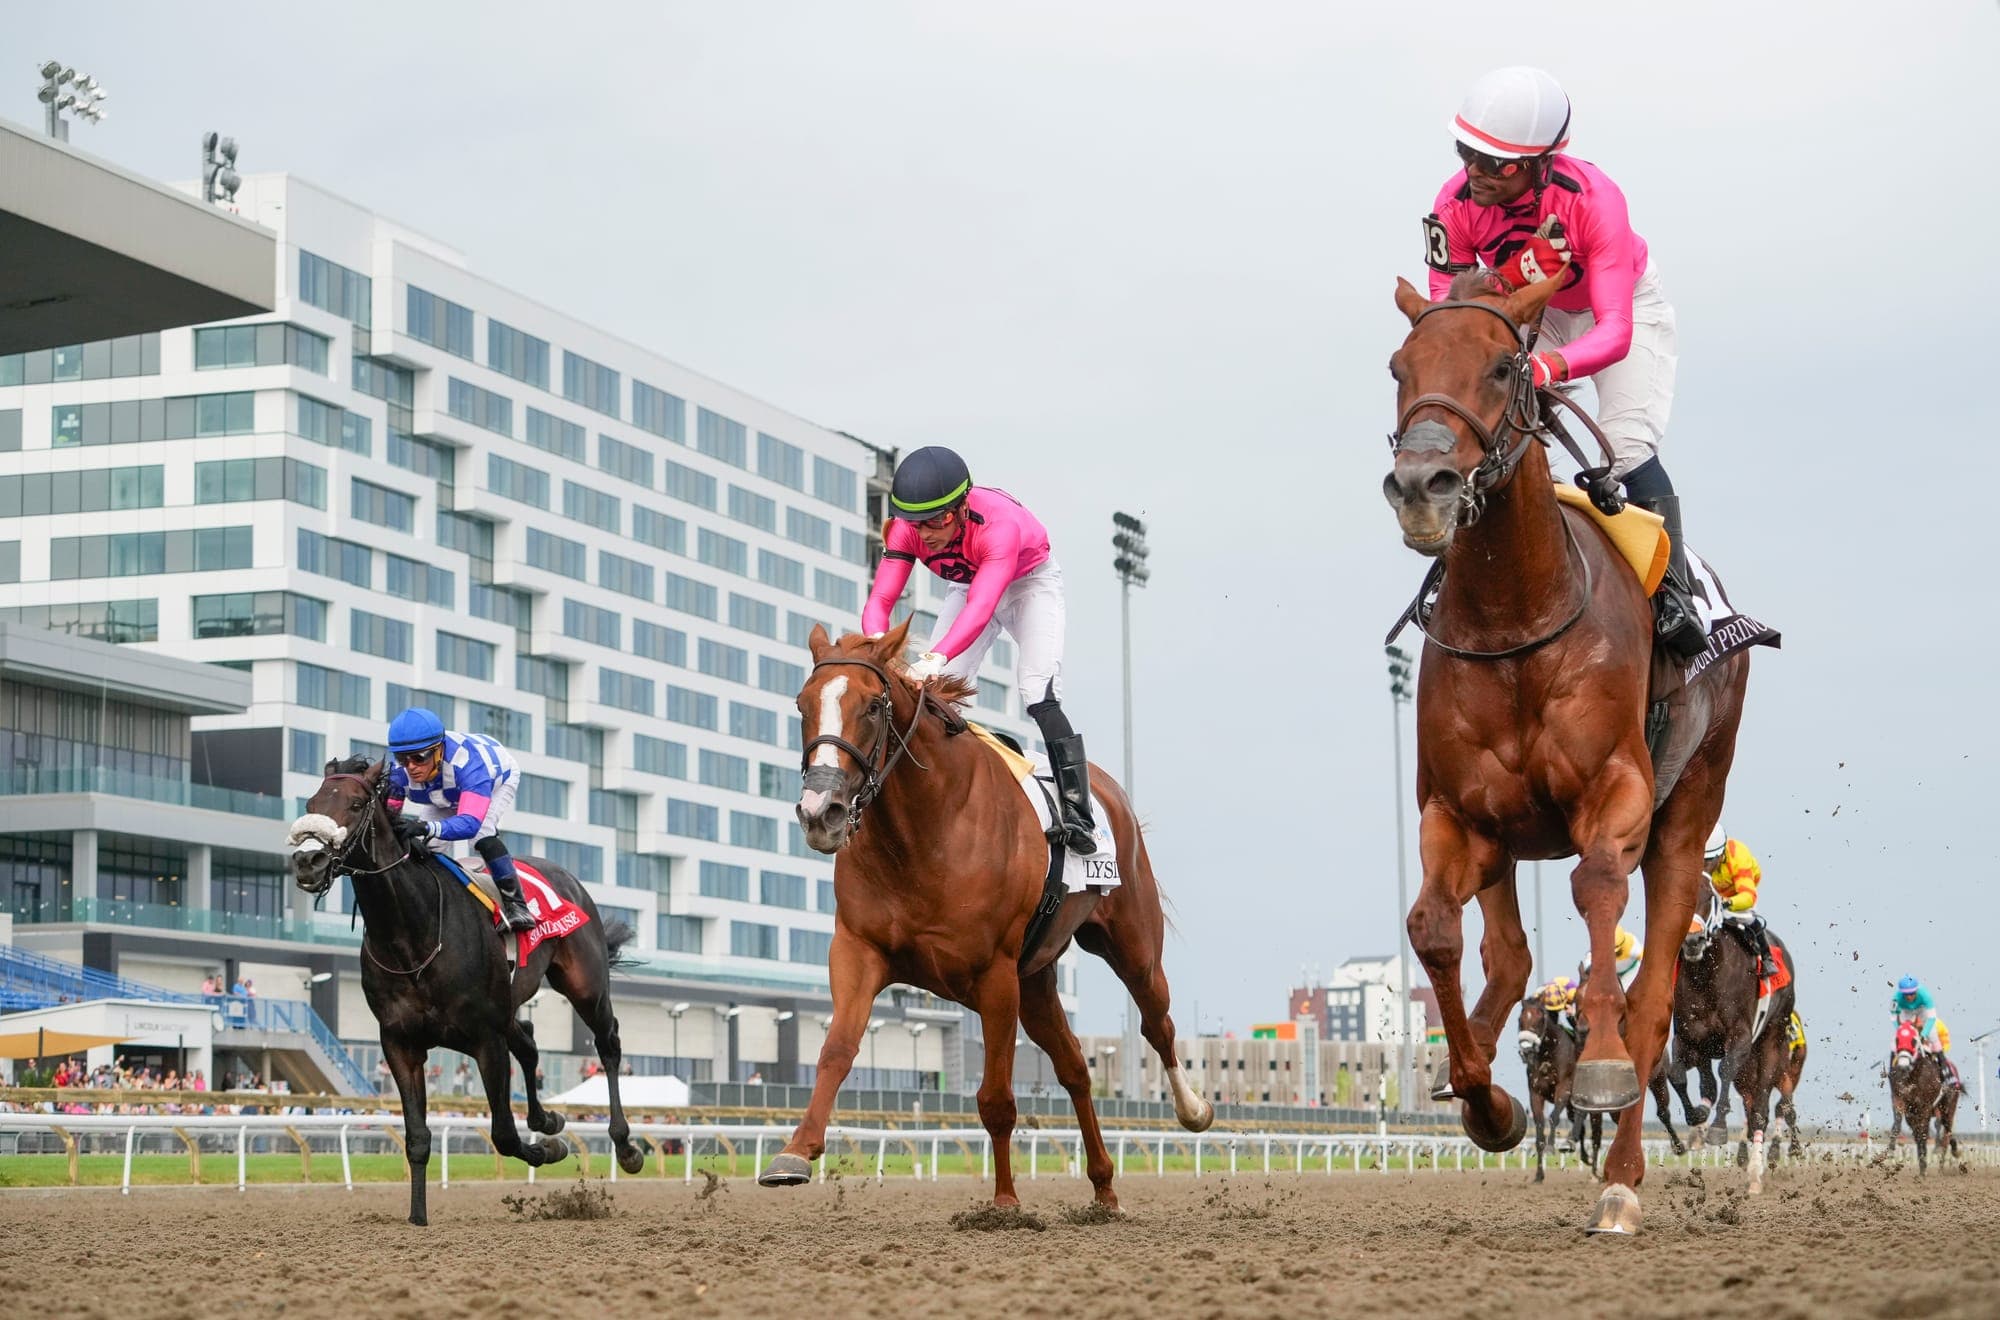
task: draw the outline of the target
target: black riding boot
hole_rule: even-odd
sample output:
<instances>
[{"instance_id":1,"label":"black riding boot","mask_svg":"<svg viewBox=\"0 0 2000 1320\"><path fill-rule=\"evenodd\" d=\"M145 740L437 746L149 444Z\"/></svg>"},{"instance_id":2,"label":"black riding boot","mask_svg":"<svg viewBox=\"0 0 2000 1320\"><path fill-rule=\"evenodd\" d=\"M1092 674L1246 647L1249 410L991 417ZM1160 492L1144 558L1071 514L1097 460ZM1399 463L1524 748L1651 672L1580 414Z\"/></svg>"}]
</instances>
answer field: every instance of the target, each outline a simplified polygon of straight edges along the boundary
<instances>
[{"instance_id":1,"label":"black riding boot","mask_svg":"<svg viewBox=\"0 0 2000 1320\"><path fill-rule=\"evenodd\" d=\"M1772 959L1772 951L1765 922L1761 916L1753 914L1749 922L1749 927L1757 957L1757 974L1760 978L1768 973L1776 971Z\"/></svg>"},{"instance_id":2,"label":"black riding boot","mask_svg":"<svg viewBox=\"0 0 2000 1320\"><path fill-rule=\"evenodd\" d=\"M1061 825L1065 847L1079 856L1093 855L1099 850L1090 798L1088 763L1080 735L1075 734L1057 700L1051 695L1027 707L1027 713L1037 722L1047 746L1062 816Z\"/></svg>"},{"instance_id":3,"label":"black riding boot","mask_svg":"<svg viewBox=\"0 0 2000 1320\"><path fill-rule=\"evenodd\" d=\"M1707 648L1708 641L1692 598L1693 582L1688 564L1683 535L1679 501L1669 478L1656 457L1632 469L1623 479L1630 501L1662 517L1671 547L1667 574L1653 596L1657 640L1678 658L1689 661Z\"/></svg>"},{"instance_id":4,"label":"black riding boot","mask_svg":"<svg viewBox=\"0 0 2000 1320\"><path fill-rule=\"evenodd\" d=\"M521 932L533 929L537 922L525 903L515 865L502 840L496 835L477 840L474 846L486 863L488 872L500 894L502 923L508 931Z\"/></svg>"}]
</instances>

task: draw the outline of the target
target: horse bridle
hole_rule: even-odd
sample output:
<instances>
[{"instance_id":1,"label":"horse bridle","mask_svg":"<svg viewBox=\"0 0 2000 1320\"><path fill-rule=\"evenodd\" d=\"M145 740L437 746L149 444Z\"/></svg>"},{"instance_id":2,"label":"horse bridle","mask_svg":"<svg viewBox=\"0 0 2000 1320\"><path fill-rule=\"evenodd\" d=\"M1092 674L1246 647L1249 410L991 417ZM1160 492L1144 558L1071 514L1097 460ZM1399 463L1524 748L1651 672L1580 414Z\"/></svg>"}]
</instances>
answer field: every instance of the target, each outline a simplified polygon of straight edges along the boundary
<instances>
[{"instance_id":1,"label":"horse bridle","mask_svg":"<svg viewBox=\"0 0 2000 1320\"><path fill-rule=\"evenodd\" d=\"M1437 312L1462 309L1478 310L1501 319L1518 345L1509 365L1512 379L1509 401L1498 423L1491 426L1451 395L1435 392L1420 395L1404 409L1388 442L1394 453L1434 451L1448 453L1457 445L1457 437L1439 422L1411 426L1411 417L1425 408L1438 408L1455 415L1469 427L1481 445L1482 459L1459 492L1459 524L1470 526L1482 515L1487 493L1506 481L1541 428L1542 418L1529 357L1539 331L1532 325L1520 325L1497 305L1477 300L1450 300L1430 304L1413 320L1413 326ZM1506 442L1509 429L1520 437L1509 449Z\"/></svg>"},{"instance_id":2,"label":"horse bridle","mask_svg":"<svg viewBox=\"0 0 2000 1320\"><path fill-rule=\"evenodd\" d=\"M326 776L322 785L341 780L350 781L362 786L367 804L362 823L349 831L338 852L329 854L329 887L334 876L345 874L351 878L379 876L411 860L407 848L402 856L380 868L356 868L349 864L349 856L370 838L379 813L374 808L387 798L388 778L386 774L372 784L364 774L341 772ZM385 963L370 949L365 933L362 942L362 953L383 971L400 976L414 976L425 970L442 952L444 927L444 897L441 869L433 865L431 869L437 890L438 915L436 925L438 937L431 952L412 967L402 968Z\"/></svg>"},{"instance_id":3,"label":"horse bridle","mask_svg":"<svg viewBox=\"0 0 2000 1320\"><path fill-rule=\"evenodd\" d=\"M881 679L882 689L863 711L879 719L878 731L872 746L865 751L838 733L820 733L804 743L801 754L802 786L827 793L845 784L845 774L837 767L811 765L812 752L821 745L830 745L850 755L863 767L863 783L849 804L850 832L858 832L864 809L878 797L888 774L910 749L911 742L930 699L928 693L920 690L908 728L900 731L895 726L893 706L894 679L884 665L867 657L830 657L814 663L811 673L827 668L847 666L864 668Z\"/></svg>"}]
</instances>

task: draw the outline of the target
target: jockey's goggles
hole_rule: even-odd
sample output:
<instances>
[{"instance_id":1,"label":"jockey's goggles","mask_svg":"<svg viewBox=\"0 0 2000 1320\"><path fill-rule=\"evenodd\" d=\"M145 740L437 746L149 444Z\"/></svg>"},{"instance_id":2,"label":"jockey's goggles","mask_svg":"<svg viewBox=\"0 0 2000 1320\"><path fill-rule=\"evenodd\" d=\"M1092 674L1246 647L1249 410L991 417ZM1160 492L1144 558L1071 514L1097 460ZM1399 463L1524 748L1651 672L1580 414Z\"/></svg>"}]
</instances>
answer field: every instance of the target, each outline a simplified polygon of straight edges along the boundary
<instances>
[{"instance_id":1,"label":"jockey's goggles","mask_svg":"<svg viewBox=\"0 0 2000 1320\"><path fill-rule=\"evenodd\" d=\"M1512 177L1522 167L1522 161L1514 159L1505 159L1475 150L1462 142L1456 144L1457 155L1468 168L1488 177L1505 178Z\"/></svg>"},{"instance_id":2,"label":"jockey's goggles","mask_svg":"<svg viewBox=\"0 0 2000 1320\"><path fill-rule=\"evenodd\" d=\"M408 769L428 767L441 758L442 744L434 744L429 747L411 751L401 751L394 753L394 758L398 764Z\"/></svg>"},{"instance_id":3,"label":"jockey's goggles","mask_svg":"<svg viewBox=\"0 0 2000 1320\"><path fill-rule=\"evenodd\" d=\"M932 517L918 521L916 525L921 528L932 530L941 530L948 525L957 512L956 505Z\"/></svg>"}]
</instances>

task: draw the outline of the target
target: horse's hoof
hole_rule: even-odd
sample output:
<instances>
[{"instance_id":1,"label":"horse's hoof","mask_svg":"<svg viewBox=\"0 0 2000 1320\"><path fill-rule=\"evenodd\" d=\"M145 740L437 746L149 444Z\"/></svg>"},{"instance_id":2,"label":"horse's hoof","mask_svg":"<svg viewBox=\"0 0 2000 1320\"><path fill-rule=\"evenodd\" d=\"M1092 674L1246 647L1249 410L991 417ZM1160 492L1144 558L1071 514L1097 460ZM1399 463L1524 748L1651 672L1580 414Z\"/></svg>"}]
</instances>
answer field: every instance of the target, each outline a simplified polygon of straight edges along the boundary
<instances>
[{"instance_id":1,"label":"horse's hoof","mask_svg":"<svg viewBox=\"0 0 2000 1320\"><path fill-rule=\"evenodd\" d=\"M1593 1113L1616 1113L1638 1102L1642 1093L1635 1067L1628 1059L1605 1059L1579 1062L1576 1067L1572 1089L1572 1104L1581 1111Z\"/></svg>"},{"instance_id":2,"label":"horse's hoof","mask_svg":"<svg viewBox=\"0 0 2000 1320\"><path fill-rule=\"evenodd\" d=\"M1706 1126L1711 1113L1711 1107L1707 1104L1700 1104L1688 1116L1688 1126L1698 1129Z\"/></svg>"},{"instance_id":3,"label":"horse's hoof","mask_svg":"<svg viewBox=\"0 0 2000 1320\"><path fill-rule=\"evenodd\" d=\"M645 1152L635 1145L628 1143L618 1151L617 1157L620 1170L629 1175L638 1175L644 1171L646 1160Z\"/></svg>"},{"instance_id":4,"label":"horse's hoof","mask_svg":"<svg viewBox=\"0 0 2000 1320\"><path fill-rule=\"evenodd\" d=\"M1638 1195L1634 1189L1623 1184L1611 1184L1604 1188L1594 1209L1591 1221L1584 1227L1588 1235L1613 1235L1628 1236L1637 1234L1641 1226L1641 1209Z\"/></svg>"},{"instance_id":5,"label":"horse's hoof","mask_svg":"<svg viewBox=\"0 0 2000 1320\"><path fill-rule=\"evenodd\" d=\"M1456 1097L1450 1078L1450 1068L1448 1059L1438 1066L1434 1073L1431 1084L1430 1097L1433 1102L1448 1101Z\"/></svg>"},{"instance_id":6,"label":"horse's hoof","mask_svg":"<svg viewBox=\"0 0 2000 1320\"><path fill-rule=\"evenodd\" d=\"M811 1182L812 1170L810 1162L799 1156L782 1152L774 1156L757 1178L758 1185L768 1187L784 1187L801 1185Z\"/></svg>"},{"instance_id":7,"label":"horse's hoof","mask_svg":"<svg viewBox=\"0 0 2000 1320\"><path fill-rule=\"evenodd\" d=\"M1685 1155L1687 1152L1687 1145L1678 1137L1674 1137L1671 1142L1671 1149L1674 1155Z\"/></svg>"},{"instance_id":8,"label":"horse's hoof","mask_svg":"<svg viewBox=\"0 0 2000 1320\"><path fill-rule=\"evenodd\" d=\"M418 1213L410 1215L408 1222L414 1226L422 1227L427 1226L428 1222L427 1215Z\"/></svg>"},{"instance_id":9,"label":"horse's hoof","mask_svg":"<svg viewBox=\"0 0 2000 1320\"><path fill-rule=\"evenodd\" d=\"M1487 1128L1476 1116L1481 1111L1469 1100L1461 1100L1461 1116L1462 1126L1468 1137L1481 1149L1490 1153L1499 1153L1515 1149L1524 1139L1527 1128L1527 1115L1523 1106L1503 1089L1495 1086L1488 1089L1499 1099L1505 1101L1509 1108L1506 1128L1497 1130Z\"/></svg>"},{"instance_id":10,"label":"horse's hoof","mask_svg":"<svg viewBox=\"0 0 2000 1320\"><path fill-rule=\"evenodd\" d=\"M1179 1096L1175 1097L1176 1117L1185 1130L1198 1133L1207 1131L1214 1121L1215 1113L1214 1106L1204 1098L1195 1097L1200 1107L1192 1112L1182 1111Z\"/></svg>"},{"instance_id":11,"label":"horse's hoof","mask_svg":"<svg viewBox=\"0 0 2000 1320\"><path fill-rule=\"evenodd\" d=\"M567 1143L559 1137L547 1137L541 1144L544 1154L543 1164L553 1164L558 1163L567 1158L570 1153Z\"/></svg>"},{"instance_id":12,"label":"horse's hoof","mask_svg":"<svg viewBox=\"0 0 2000 1320\"><path fill-rule=\"evenodd\" d=\"M566 1117L563 1113L555 1111L545 1111L542 1125L539 1130L544 1136L553 1136L563 1131L566 1126Z\"/></svg>"}]
</instances>

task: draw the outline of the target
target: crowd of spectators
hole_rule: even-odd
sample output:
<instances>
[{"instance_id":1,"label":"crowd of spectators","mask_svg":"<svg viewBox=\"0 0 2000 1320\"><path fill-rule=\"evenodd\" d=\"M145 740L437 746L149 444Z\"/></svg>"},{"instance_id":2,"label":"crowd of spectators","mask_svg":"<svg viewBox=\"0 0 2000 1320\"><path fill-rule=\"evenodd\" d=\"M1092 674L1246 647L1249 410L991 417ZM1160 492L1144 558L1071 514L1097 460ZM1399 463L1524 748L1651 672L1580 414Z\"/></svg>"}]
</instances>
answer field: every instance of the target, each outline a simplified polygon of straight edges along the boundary
<instances>
[{"instance_id":1,"label":"crowd of spectators","mask_svg":"<svg viewBox=\"0 0 2000 1320\"><path fill-rule=\"evenodd\" d=\"M196 1068L184 1074L175 1068L159 1068L144 1064L133 1066L120 1054L114 1063L91 1067L81 1059L67 1058L48 1063L37 1060L26 1061L17 1071L15 1085L24 1088L52 1088L71 1093L52 1101L26 1103L0 1102L0 1112L29 1112L86 1114L226 1114L259 1111L256 1107L183 1100L135 1101L124 1099L114 1102L88 1096L89 1091L156 1091L182 1093L205 1093L215 1089L236 1092L284 1092L289 1088L282 1082L267 1086L263 1078L247 1070L232 1071L213 1089L204 1071Z\"/></svg>"}]
</instances>

